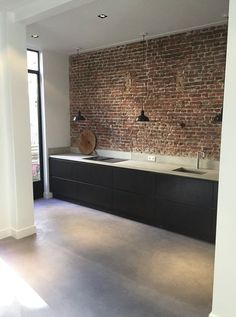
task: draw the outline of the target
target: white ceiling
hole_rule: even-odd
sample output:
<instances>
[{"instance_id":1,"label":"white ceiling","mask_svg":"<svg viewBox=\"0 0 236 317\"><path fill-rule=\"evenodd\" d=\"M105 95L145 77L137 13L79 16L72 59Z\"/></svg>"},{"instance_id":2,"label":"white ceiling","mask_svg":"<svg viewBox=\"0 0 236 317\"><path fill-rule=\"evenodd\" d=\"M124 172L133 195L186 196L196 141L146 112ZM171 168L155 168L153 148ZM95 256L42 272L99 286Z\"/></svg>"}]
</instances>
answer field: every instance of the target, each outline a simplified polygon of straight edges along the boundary
<instances>
[{"instance_id":1,"label":"white ceiling","mask_svg":"<svg viewBox=\"0 0 236 317\"><path fill-rule=\"evenodd\" d=\"M55 15L27 26L27 38L29 47L39 49L51 50L70 54L75 53L77 48L86 51L109 46L141 40L140 33L147 32L149 37L153 37L201 27L226 22L226 16L228 12L228 0L93 0L78 7L60 14ZM28 0L0 0L0 7L4 5L9 8L21 5L27 5ZM109 17L105 19L100 19L96 16L101 13L105 13ZM36 33L40 35L39 39L32 39L30 35Z\"/></svg>"},{"instance_id":2,"label":"white ceiling","mask_svg":"<svg viewBox=\"0 0 236 317\"><path fill-rule=\"evenodd\" d=\"M8 10L14 10L31 2L29 1L31 0L0 0L0 8L2 8Z\"/></svg>"}]
</instances>

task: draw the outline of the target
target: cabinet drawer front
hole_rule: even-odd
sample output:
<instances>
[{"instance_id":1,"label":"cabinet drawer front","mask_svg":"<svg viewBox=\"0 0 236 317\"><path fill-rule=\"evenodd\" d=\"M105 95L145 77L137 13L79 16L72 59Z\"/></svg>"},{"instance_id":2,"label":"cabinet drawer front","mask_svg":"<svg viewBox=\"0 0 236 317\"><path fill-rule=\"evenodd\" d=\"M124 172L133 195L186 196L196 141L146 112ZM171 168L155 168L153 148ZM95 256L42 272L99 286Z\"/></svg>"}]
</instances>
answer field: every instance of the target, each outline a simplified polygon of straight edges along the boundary
<instances>
[{"instance_id":1,"label":"cabinet drawer front","mask_svg":"<svg viewBox=\"0 0 236 317\"><path fill-rule=\"evenodd\" d=\"M214 182L213 185L213 208L216 209L217 209L218 195L218 182Z\"/></svg>"},{"instance_id":2,"label":"cabinet drawer front","mask_svg":"<svg viewBox=\"0 0 236 317\"><path fill-rule=\"evenodd\" d=\"M163 201L159 200L157 203L156 214L156 225L172 231L180 233L195 238L201 239L205 241L214 242L215 240L216 215L216 211L211 209L195 207L196 206L185 205L172 202Z\"/></svg>"},{"instance_id":3,"label":"cabinet drawer front","mask_svg":"<svg viewBox=\"0 0 236 317\"><path fill-rule=\"evenodd\" d=\"M57 159L50 159L50 175L53 176L60 177L66 179L71 179L71 171L73 163L69 161Z\"/></svg>"},{"instance_id":4,"label":"cabinet drawer front","mask_svg":"<svg viewBox=\"0 0 236 317\"><path fill-rule=\"evenodd\" d=\"M135 170L126 169L118 168L114 168L114 188L130 192L138 193L143 194L150 194L154 193L155 183L155 179L154 174L148 172Z\"/></svg>"},{"instance_id":5,"label":"cabinet drawer front","mask_svg":"<svg viewBox=\"0 0 236 317\"><path fill-rule=\"evenodd\" d=\"M88 184L80 184L79 187L80 188L78 197L80 202L85 203L94 207L99 207L111 210L112 206L112 190L110 189L92 185Z\"/></svg>"},{"instance_id":6,"label":"cabinet drawer front","mask_svg":"<svg viewBox=\"0 0 236 317\"><path fill-rule=\"evenodd\" d=\"M180 177L172 175L163 175L159 174L156 179L156 196L164 198L170 201L199 206L203 206L207 208L214 208L213 195L213 182L202 180L184 177Z\"/></svg>"},{"instance_id":7,"label":"cabinet drawer front","mask_svg":"<svg viewBox=\"0 0 236 317\"><path fill-rule=\"evenodd\" d=\"M112 186L112 168L109 166L100 165L78 162L80 163L74 163L72 169L72 178L77 181L84 183L103 186Z\"/></svg>"},{"instance_id":8,"label":"cabinet drawer front","mask_svg":"<svg viewBox=\"0 0 236 317\"><path fill-rule=\"evenodd\" d=\"M50 189L55 197L61 197L76 200L78 199L79 188L78 183L71 181L54 177L52 177L51 180Z\"/></svg>"},{"instance_id":9,"label":"cabinet drawer front","mask_svg":"<svg viewBox=\"0 0 236 317\"><path fill-rule=\"evenodd\" d=\"M125 216L134 218L140 221L147 221L151 219L152 217L152 198L148 196L144 195L127 192L118 190L113 191L113 209L118 213Z\"/></svg>"}]
</instances>

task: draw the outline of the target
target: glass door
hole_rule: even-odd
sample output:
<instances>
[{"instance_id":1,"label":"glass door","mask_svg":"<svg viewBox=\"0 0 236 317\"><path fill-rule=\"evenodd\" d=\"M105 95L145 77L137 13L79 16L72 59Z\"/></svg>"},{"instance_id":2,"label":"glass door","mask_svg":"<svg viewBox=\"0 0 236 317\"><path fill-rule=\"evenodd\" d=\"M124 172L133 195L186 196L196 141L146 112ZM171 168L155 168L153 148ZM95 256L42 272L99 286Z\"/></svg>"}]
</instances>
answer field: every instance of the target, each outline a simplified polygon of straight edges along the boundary
<instances>
[{"instance_id":1,"label":"glass door","mask_svg":"<svg viewBox=\"0 0 236 317\"><path fill-rule=\"evenodd\" d=\"M43 175L42 152L42 143L41 120L40 87L39 58L39 52L30 50L27 50L28 74L28 89L30 112L31 141L32 167L32 175L33 183L34 199L38 198L43 197Z\"/></svg>"}]
</instances>

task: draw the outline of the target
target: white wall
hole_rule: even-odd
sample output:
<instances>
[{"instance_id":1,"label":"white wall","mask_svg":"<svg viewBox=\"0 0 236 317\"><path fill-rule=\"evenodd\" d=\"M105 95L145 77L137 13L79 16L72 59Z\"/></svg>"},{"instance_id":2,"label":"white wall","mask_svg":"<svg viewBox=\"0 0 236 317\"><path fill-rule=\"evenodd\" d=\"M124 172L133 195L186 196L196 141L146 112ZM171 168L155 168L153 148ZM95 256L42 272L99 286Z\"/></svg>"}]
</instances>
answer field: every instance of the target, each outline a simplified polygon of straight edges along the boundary
<instances>
[{"instance_id":1,"label":"white wall","mask_svg":"<svg viewBox=\"0 0 236 317\"><path fill-rule=\"evenodd\" d=\"M221 146L220 175L218 205L217 234L215 262L214 286L213 291L213 306L211 316L224 317L236 317L236 187L235 183L236 177L236 87L235 89L236 78L236 0L230 0L228 44L226 67L226 75L223 125Z\"/></svg>"},{"instance_id":2,"label":"white wall","mask_svg":"<svg viewBox=\"0 0 236 317\"><path fill-rule=\"evenodd\" d=\"M7 75L7 68L5 62L7 59L7 52L6 48L7 44L6 23L6 15L0 12L0 30L2 30L0 36L0 116L1 120L0 129L0 147L1 151L0 160L0 215L0 238L10 235L10 208L9 203L10 199L9 194L9 186L8 182L9 174L8 176L9 168L9 150L6 151L8 139L8 133L7 129L8 123L8 109L4 105L8 103L7 85L6 81ZM6 152L2 153L4 149Z\"/></svg>"},{"instance_id":3,"label":"white wall","mask_svg":"<svg viewBox=\"0 0 236 317\"><path fill-rule=\"evenodd\" d=\"M63 147L70 146L70 119L69 96L69 59L67 55L65 55L47 51L43 51L44 96L45 107L46 125L46 133L47 147L50 148Z\"/></svg>"},{"instance_id":4,"label":"white wall","mask_svg":"<svg viewBox=\"0 0 236 317\"><path fill-rule=\"evenodd\" d=\"M33 211L33 196L32 183L31 160L30 127L28 98L27 83L26 44L26 37L25 26L13 22L13 15L9 13L0 12L0 84L0 99L1 103L0 118L0 144L1 148L0 165L1 169L0 192L0 238L10 235L19 238L35 233Z\"/></svg>"},{"instance_id":5,"label":"white wall","mask_svg":"<svg viewBox=\"0 0 236 317\"><path fill-rule=\"evenodd\" d=\"M43 146L44 166L44 198L51 198L49 183L48 149L53 148L70 147L70 112L69 89L69 58L67 55L55 53L56 52L43 51L41 57L42 71L43 75L42 82L42 102L43 130L43 136L44 142Z\"/></svg>"}]
</instances>

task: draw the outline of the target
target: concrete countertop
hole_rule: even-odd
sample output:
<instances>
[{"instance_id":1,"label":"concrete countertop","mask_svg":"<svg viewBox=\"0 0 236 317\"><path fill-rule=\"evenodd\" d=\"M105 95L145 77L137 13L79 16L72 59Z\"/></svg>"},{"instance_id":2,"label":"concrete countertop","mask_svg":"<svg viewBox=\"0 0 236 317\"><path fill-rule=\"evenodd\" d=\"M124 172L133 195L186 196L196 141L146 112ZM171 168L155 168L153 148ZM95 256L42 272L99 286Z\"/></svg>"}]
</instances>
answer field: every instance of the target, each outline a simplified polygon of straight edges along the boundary
<instances>
[{"instance_id":1,"label":"concrete countertop","mask_svg":"<svg viewBox=\"0 0 236 317\"><path fill-rule=\"evenodd\" d=\"M182 167L188 168L194 170L194 168L190 166L186 166L177 164L169 164L154 162L140 161L128 160L120 162L115 163L111 163L103 161L98 161L86 160L83 158L90 157L89 155L85 155L70 153L65 154L57 155L50 155L51 158L54 158L67 160L85 162L83 163L97 164L116 167L133 169L153 172L165 174L174 175L185 177L200 179L205 180L218 181L219 175L218 171L214 170L206 169L200 169L198 170L204 172L204 174L195 174L191 173L174 171L176 169Z\"/></svg>"}]
</instances>

